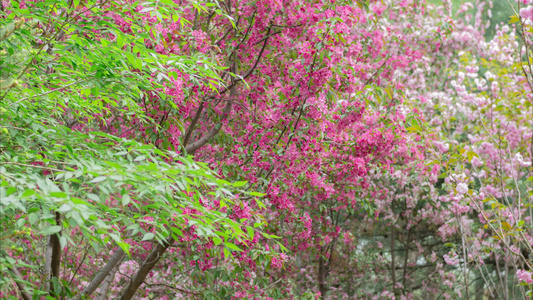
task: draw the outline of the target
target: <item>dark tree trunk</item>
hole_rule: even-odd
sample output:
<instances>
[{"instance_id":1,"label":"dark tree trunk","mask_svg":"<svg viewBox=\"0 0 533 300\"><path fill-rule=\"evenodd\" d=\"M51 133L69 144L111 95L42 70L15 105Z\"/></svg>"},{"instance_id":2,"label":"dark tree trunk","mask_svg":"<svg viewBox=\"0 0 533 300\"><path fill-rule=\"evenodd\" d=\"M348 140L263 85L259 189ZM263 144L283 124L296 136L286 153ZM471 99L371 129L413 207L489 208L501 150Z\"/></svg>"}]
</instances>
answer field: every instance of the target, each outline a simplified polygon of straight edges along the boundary
<instances>
[{"instance_id":1,"label":"dark tree trunk","mask_svg":"<svg viewBox=\"0 0 533 300\"><path fill-rule=\"evenodd\" d=\"M326 263L323 257L322 249L321 249L319 257L318 273L319 289L319 290L321 294L321 300L325 299L327 288L326 280L327 276L327 268Z\"/></svg>"}]
</instances>

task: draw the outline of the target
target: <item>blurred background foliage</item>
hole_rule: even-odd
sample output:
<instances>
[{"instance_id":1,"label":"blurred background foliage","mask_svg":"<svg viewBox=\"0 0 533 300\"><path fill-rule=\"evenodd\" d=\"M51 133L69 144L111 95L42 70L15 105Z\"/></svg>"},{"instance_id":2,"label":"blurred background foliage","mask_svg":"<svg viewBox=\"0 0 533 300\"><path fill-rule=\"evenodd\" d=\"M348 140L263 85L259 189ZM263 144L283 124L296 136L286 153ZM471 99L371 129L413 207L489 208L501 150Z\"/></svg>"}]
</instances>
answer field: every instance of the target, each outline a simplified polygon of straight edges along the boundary
<instances>
[{"instance_id":1,"label":"blurred background foliage","mask_svg":"<svg viewBox=\"0 0 533 300\"><path fill-rule=\"evenodd\" d=\"M513 10L511 6L507 0L493 0L492 2L493 6L491 10L491 22L490 27L486 29L485 38L487 41L492 39L496 33L496 25L501 26L509 23L510 17L514 14ZM459 10L460 6L466 3L472 3L475 9L478 1L475 0L427 0L427 4L438 5L443 5L443 3L448 3L451 1L452 5L452 15L455 16L456 12ZM487 14L483 14L484 22L490 17Z\"/></svg>"}]
</instances>

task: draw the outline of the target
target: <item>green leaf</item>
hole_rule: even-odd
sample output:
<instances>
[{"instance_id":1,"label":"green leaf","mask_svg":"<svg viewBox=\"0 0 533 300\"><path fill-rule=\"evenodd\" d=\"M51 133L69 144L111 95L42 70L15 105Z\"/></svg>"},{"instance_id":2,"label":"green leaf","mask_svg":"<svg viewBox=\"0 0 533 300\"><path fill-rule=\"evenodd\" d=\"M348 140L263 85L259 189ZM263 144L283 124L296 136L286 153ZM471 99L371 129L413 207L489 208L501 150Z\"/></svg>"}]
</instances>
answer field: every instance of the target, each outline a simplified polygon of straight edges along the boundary
<instances>
[{"instance_id":1,"label":"green leaf","mask_svg":"<svg viewBox=\"0 0 533 300\"><path fill-rule=\"evenodd\" d=\"M249 194L252 196L256 196L261 197L266 195L267 194L256 192L250 192Z\"/></svg>"},{"instance_id":2,"label":"green leaf","mask_svg":"<svg viewBox=\"0 0 533 300\"><path fill-rule=\"evenodd\" d=\"M27 197L31 196L36 194L34 190L30 189L26 189L22 195L20 196L24 198Z\"/></svg>"},{"instance_id":3,"label":"green leaf","mask_svg":"<svg viewBox=\"0 0 533 300\"><path fill-rule=\"evenodd\" d=\"M63 213L70 211L73 208L70 205L65 203L66 204L61 205L61 207L57 209L58 212Z\"/></svg>"},{"instance_id":4,"label":"green leaf","mask_svg":"<svg viewBox=\"0 0 533 300\"><path fill-rule=\"evenodd\" d=\"M147 233L143 236L142 241L149 240L151 240L155 237L154 233L149 232Z\"/></svg>"},{"instance_id":5,"label":"green leaf","mask_svg":"<svg viewBox=\"0 0 533 300\"><path fill-rule=\"evenodd\" d=\"M239 248L239 247L234 244L230 242L224 242L224 245L230 249L240 252L244 251L243 250Z\"/></svg>"},{"instance_id":6,"label":"green leaf","mask_svg":"<svg viewBox=\"0 0 533 300\"><path fill-rule=\"evenodd\" d=\"M98 183L103 181L108 177L102 176L98 176L100 177L97 177L90 181L92 183Z\"/></svg>"},{"instance_id":7,"label":"green leaf","mask_svg":"<svg viewBox=\"0 0 533 300\"><path fill-rule=\"evenodd\" d=\"M67 194L64 192L52 192L49 194L51 197L62 198L68 198L68 194Z\"/></svg>"},{"instance_id":8,"label":"green leaf","mask_svg":"<svg viewBox=\"0 0 533 300\"><path fill-rule=\"evenodd\" d=\"M117 245L129 256L130 256L130 251L129 253L130 245L126 243L121 241L117 241Z\"/></svg>"},{"instance_id":9,"label":"green leaf","mask_svg":"<svg viewBox=\"0 0 533 300\"><path fill-rule=\"evenodd\" d=\"M183 233L179 228L175 227L171 227L171 230L176 234L179 236L183 237Z\"/></svg>"},{"instance_id":10,"label":"green leaf","mask_svg":"<svg viewBox=\"0 0 533 300\"><path fill-rule=\"evenodd\" d=\"M100 199L99 196L95 194L91 193L89 193L88 195L87 193L87 198L88 198L94 201L98 201L99 203Z\"/></svg>"},{"instance_id":11,"label":"green leaf","mask_svg":"<svg viewBox=\"0 0 533 300\"><path fill-rule=\"evenodd\" d=\"M222 239L218 237L213 237L213 241L215 246L217 246L221 244L222 243Z\"/></svg>"},{"instance_id":12,"label":"green leaf","mask_svg":"<svg viewBox=\"0 0 533 300\"><path fill-rule=\"evenodd\" d=\"M116 41L118 48L122 48L124 44L123 36L122 34L118 34L116 38Z\"/></svg>"},{"instance_id":13,"label":"green leaf","mask_svg":"<svg viewBox=\"0 0 533 300\"><path fill-rule=\"evenodd\" d=\"M226 259L233 258L233 256L229 250L227 249L229 248L224 247L223 250L224 248L223 252L224 250L224 255Z\"/></svg>"},{"instance_id":14,"label":"green leaf","mask_svg":"<svg viewBox=\"0 0 533 300\"><path fill-rule=\"evenodd\" d=\"M61 231L61 226L54 225L52 226L47 227L40 232L41 234L46 236L47 235L51 235L57 233Z\"/></svg>"},{"instance_id":15,"label":"green leaf","mask_svg":"<svg viewBox=\"0 0 533 300\"><path fill-rule=\"evenodd\" d=\"M136 157L134 161L138 162L141 161L145 160L146 158L146 156L142 155L143 156Z\"/></svg>"},{"instance_id":16,"label":"green leaf","mask_svg":"<svg viewBox=\"0 0 533 300\"><path fill-rule=\"evenodd\" d=\"M248 235L251 237L249 238L253 240L254 236L254 229L252 227L248 226L246 226Z\"/></svg>"},{"instance_id":17,"label":"green leaf","mask_svg":"<svg viewBox=\"0 0 533 300\"><path fill-rule=\"evenodd\" d=\"M30 215L29 213L29 220L30 224L34 225L39 219L39 215L35 213L31 213Z\"/></svg>"},{"instance_id":18,"label":"green leaf","mask_svg":"<svg viewBox=\"0 0 533 300\"><path fill-rule=\"evenodd\" d=\"M122 205L124 206L128 205L131 201L131 199L129 195L128 194L124 194L123 196L122 194Z\"/></svg>"}]
</instances>

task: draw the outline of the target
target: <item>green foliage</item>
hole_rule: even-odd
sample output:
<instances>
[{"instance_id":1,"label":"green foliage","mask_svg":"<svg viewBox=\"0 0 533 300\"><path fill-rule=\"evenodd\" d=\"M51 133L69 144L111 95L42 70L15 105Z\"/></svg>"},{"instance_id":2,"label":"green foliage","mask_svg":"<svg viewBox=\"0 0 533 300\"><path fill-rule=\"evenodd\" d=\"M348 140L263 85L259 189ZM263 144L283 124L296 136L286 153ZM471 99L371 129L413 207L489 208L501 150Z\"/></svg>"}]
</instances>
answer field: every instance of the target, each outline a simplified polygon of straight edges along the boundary
<instances>
[{"instance_id":1,"label":"green foliage","mask_svg":"<svg viewBox=\"0 0 533 300\"><path fill-rule=\"evenodd\" d=\"M133 19L126 14L135 10L134 6L122 6L112 12L132 22L132 34L124 33L105 12L100 2L90 1L83 4L84 9L73 7L70 3L53 0L49 0L32 9L16 9L3 20L0 27L1 67L2 92L0 98L13 115L21 114L19 110L29 111L37 110L67 124L78 122L92 124L95 119L103 120L119 115L126 119L130 116L143 117L142 100L147 91L154 91L163 87L163 83L170 80L168 76L174 69L191 76L192 81L206 80L214 83L213 90L218 83L218 76L215 70L222 69L201 53L196 53L192 56L164 55L157 53L146 46L147 41L152 39L153 29L145 26L141 20ZM164 96L158 95L166 105L173 105L173 101L165 101ZM163 9L157 9L158 18L160 14ZM47 33L46 28L56 29ZM180 9L175 4L176 14ZM86 17L88 11L92 17ZM156 35L156 39L162 38Z\"/></svg>"},{"instance_id":2,"label":"green foliage","mask_svg":"<svg viewBox=\"0 0 533 300\"><path fill-rule=\"evenodd\" d=\"M159 98L161 104L176 108L174 102L157 93L176 71L188 75L192 82L208 82L212 89L219 87L217 71L224 69L199 52L191 56L163 55L147 47L146 42L152 39L153 29L127 15L136 7L124 5L112 11L132 22L132 34L124 33L103 10L102 3L95 1L78 2L46 0L29 9L19 7L14 1L9 14L3 13L0 17L0 192L0 274L0 290L16 276L8 270L14 266L33 267L21 264L11 257L22 252L16 241L22 238L42 243L49 236L58 236L61 247L76 246L82 236L95 253L116 245L129 254L131 245L125 241L124 231L132 241L152 241L161 243L170 237L179 240L192 226L200 241L222 241L230 251L243 251L242 246L235 245L252 240L256 230L260 232L266 221L252 211L254 227L246 227L238 220L230 218L231 209L245 199L254 199L259 194L243 191L244 182L232 183L222 180L204 164L138 141L124 139L99 131L107 119L121 117L126 123L131 116L157 127L158 123L146 116L142 101L148 92ZM170 1L163 1L167 7L154 10L155 17L177 19L181 7ZM228 213L206 208L216 200L230 208ZM67 284L55 280L53 288L69 288ZM231 259L232 255L227 249L225 259Z\"/></svg>"},{"instance_id":3,"label":"green foliage","mask_svg":"<svg viewBox=\"0 0 533 300\"><path fill-rule=\"evenodd\" d=\"M77 226L86 238L96 245L105 245L111 238L127 252L128 246L120 237L119 229L126 227L135 235L140 232L145 240L161 240L172 235L178 240L182 233L186 218L189 226L197 225L197 234L206 237L223 236L227 238L248 239L248 234L242 231L239 224L227 218L227 214L206 209L199 201L208 201L211 195L233 205L233 186L218 179L205 165L193 162L190 158L177 157L174 153L161 151L154 147L100 133L83 134L64 127L33 131L33 138L21 139L14 151L4 151L0 154L2 179L0 190L1 199L0 213L12 216L19 213L19 219L12 225L15 232L29 226L43 235L54 234ZM190 216L183 214L183 208L195 208L199 213ZM72 241L68 235L62 235L60 239L63 246ZM62 213L62 223L57 224L53 212ZM139 226L143 223L156 230L152 234ZM153 217L155 221L147 221L145 217ZM79 143L81 139L89 142ZM102 233L106 238L100 240Z\"/></svg>"}]
</instances>

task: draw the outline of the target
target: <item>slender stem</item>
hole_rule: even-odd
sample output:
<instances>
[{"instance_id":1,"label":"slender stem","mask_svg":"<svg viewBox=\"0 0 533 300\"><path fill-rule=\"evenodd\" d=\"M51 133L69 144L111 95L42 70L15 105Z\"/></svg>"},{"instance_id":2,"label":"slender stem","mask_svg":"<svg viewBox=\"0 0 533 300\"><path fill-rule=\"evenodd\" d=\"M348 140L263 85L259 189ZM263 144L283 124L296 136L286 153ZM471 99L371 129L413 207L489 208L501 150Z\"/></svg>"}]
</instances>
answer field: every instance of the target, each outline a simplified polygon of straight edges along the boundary
<instances>
[{"instance_id":1,"label":"slender stem","mask_svg":"<svg viewBox=\"0 0 533 300\"><path fill-rule=\"evenodd\" d=\"M406 248L405 252L404 265L403 273L402 284L405 292L406 287L407 269L408 262L409 248L410 241L411 235L411 228L409 228L408 231L406 243L405 242Z\"/></svg>"},{"instance_id":2,"label":"slender stem","mask_svg":"<svg viewBox=\"0 0 533 300\"><path fill-rule=\"evenodd\" d=\"M69 281L68 285L70 286L76 275L80 268L83 264L87 256L89 248L89 244L87 244L85 248L85 252L82 259L78 265L78 266L73 274L71 279Z\"/></svg>"},{"instance_id":3,"label":"slender stem","mask_svg":"<svg viewBox=\"0 0 533 300\"><path fill-rule=\"evenodd\" d=\"M395 230L393 222L391 222L391 249L391 268L392 286L393 292L396 296L396 276L395 257ZM394 204L394 200L392 204L393 206Z\"/></svg>"}]
</instances>

